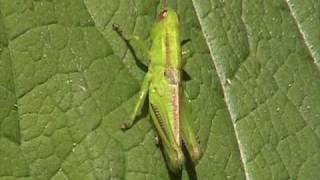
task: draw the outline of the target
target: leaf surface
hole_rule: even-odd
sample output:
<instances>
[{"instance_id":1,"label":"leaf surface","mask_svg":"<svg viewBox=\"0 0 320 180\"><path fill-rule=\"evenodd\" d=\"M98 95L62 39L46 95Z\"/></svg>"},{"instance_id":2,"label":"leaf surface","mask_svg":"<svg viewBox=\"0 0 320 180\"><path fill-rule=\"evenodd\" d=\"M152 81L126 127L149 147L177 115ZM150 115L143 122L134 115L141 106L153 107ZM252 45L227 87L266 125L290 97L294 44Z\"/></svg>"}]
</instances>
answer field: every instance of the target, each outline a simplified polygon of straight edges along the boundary
<instances>
[{"instance_id":1,"label":"leaf surface","mask_svg":"<svg viewBox=\"0 0 320 180\"><path fill-rule=\"evenodd\" d=\"M320 157L319 125L320 121L320 76L319 3L315 0L301 2L296 0L276 1L221 1L215 0L169 1L170 6L176 8L180 17L182 40L191 39L185 46L189 53L185 69L191 78L186 84L192 110L194 129L199 137L203 156L194 170L188 162L180 177L169 173L160 150L154 143L155 133L145 109L135 126L124 133L119 128L121 123L128 118L137 99L137 94L145 73L143 69L137 65L131 52L126 45L112 29L113 22L119 24L125 33L138 35L150 43L150 30L161 5L159 1L125 0L42 0L0 0L0 179L37 179L41 180L84 179L232 179L320 179L319 165Z\"/></svg>"}]
</instances>

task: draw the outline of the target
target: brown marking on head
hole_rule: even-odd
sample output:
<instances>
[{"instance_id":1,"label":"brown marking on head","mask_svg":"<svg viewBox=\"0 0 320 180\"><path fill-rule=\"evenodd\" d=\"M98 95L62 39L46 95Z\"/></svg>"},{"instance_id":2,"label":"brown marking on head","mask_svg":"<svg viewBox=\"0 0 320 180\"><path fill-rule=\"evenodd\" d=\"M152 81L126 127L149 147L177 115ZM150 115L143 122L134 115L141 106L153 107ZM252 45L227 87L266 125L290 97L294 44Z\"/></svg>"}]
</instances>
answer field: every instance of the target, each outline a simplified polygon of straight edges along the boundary
<instances>
[{"instance_id":1,"label":"brown marking on head","mask_svg":"<svg viewBox=\"0 0 320 180\"><path fill-rule=\"evenodd\" d=\"M158 16L158 21L160 21L164 19L167 15L168 13L167 9L163 9L165 10L162 10Z\"/></svg>"}]
</instances>

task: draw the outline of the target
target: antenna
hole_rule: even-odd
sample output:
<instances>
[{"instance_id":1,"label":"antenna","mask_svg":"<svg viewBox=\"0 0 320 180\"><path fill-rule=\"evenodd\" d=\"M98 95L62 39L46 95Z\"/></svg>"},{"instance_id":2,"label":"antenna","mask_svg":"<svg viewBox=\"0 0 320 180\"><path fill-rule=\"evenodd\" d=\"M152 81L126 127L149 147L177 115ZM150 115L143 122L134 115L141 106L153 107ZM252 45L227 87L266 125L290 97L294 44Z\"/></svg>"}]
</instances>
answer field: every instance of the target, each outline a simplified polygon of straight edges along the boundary
<instances>
[{"instance_id":1,"label":"antenna","mask_svg":"<svg viewBox=\"0 0 320 180\"><path fill-rule=\"evenodd\" d=\"M162 0L163 4L162 10L163 9L167 8L168 3L167 0Z\"/></svg>"}]
</instances>

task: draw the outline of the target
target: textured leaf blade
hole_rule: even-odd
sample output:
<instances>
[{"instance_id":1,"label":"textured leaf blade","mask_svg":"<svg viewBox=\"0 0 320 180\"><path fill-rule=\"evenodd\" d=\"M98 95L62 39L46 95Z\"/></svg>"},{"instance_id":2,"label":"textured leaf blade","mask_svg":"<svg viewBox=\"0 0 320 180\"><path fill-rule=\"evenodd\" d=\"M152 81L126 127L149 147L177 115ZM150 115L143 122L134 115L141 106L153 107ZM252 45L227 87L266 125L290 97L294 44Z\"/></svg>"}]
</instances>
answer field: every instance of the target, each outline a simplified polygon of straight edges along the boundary
<instances>
[{"instance_id":1,"label":"textured leaf blade","mask_svg":"<svg viewBox=\"0 0 320 180\"><path fill-rule=\"evenodd\" d=\"M169 174L160 150L154 143L155 133L149 120L147 110L142 114L141 119L132 129L124 133L118 127L129 115L136 100L136 95L145 73L135 62L131 52L111 27L112 23L118 23L126 33L138 35L149 41L150 29L160 7L159 1L70 0L58 1L22 1L2 0L0 6L0 179L180 179ZM186 70L192 79L185 84L193 111L194 128L200 139L201 148L204 153L199 163L194 170L188 163L181 176L181 179L279 179L316 179L320 177L318 170L320 140L318 127L320 107L318 42L317 35L317 2L311 0L301 5L296 1L241 2L211 1L179 1L168 1L171 6L177 9L181 21L182 39L192 39L186 46L190 55L187 60Z\"/></svg>"},{"instance_id":2,"label":"textured leaf blade","mask_svg":"<svg viewBox=\"0 0 320 180\"><path fill-rule=\"evenodd\" d=\"M202 26L211 55L223 87L225 99L235 128L245 172L248 179L254 179L263 177L263 179L312 179L320 176L318 169L320 167L314 163L319 161L319 147L320 143L318 129L320 107L319 102L320 95L318 90L320 86L320 76L316 61L317 57L310 51L307 40L301 36L301 32L305 30L298 25L295 16L288 5L292 1L282 1L254 2L248 1L229 3L221 1L194 1L199 20ZM309 6L313 1L308 1ZM316 13L316 10L309 13ZM297 5L296 10L300 9Z\"/></svg>"}]
</instances>

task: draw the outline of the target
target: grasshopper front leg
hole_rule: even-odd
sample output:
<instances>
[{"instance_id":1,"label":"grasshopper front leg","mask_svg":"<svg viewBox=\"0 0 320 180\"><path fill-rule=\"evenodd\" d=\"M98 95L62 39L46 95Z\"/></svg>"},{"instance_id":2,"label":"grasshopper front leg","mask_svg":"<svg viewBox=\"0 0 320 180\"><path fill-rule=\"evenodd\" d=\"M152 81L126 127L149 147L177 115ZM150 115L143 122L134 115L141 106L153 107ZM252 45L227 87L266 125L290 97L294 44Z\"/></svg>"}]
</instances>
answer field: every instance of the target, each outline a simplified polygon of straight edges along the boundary
<instances>
[{"instance_id":1,"label":"grasshopper front leg","mask_svg":"<svg viewBox=\"0 0 320 180\"><path fill-rule=\"evenodd\" d=\"M135 56L139 62L145 65L146 66L148 66L150 62L150 56L148 48L145 42L140 37L132 35L128 35L124 34L119 25L115 24L113 24L112 27L114 31L118 33L118 35L122 38L132 51L134 57Z\"/></svg>"}]
</instances>

